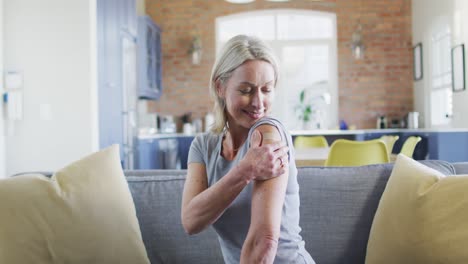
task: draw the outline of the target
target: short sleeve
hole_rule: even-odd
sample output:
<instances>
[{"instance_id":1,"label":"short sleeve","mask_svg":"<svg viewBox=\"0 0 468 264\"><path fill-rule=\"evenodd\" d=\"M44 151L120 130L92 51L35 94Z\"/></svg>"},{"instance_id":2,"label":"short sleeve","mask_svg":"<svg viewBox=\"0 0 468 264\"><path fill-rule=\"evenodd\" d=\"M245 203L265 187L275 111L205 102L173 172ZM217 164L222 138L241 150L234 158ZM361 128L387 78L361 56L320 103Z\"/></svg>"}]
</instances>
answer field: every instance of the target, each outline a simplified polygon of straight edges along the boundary
<instances>
[{"instance_id":1,"label":"short sleeve","mask_svg":"<svg viewBox=\"0 0 468 264\"><path fill-rule=\"evenodd\" d=\"M207 152L203 150L203 137L199 135L192 142L189 150L187 163L200 163L205 164L204 157L204 153Z\"/></svg>"},{"instance_id":2,"label":"short sleeve","mask_svg":"<svg viewBox=\"0 0 468 264\"><path fill-rule=\"evenodd\" d=\"M266 124L273 126L277 128L280 134L282 140L286 142L286 144L290 149L289 153L288 151L289 156L289 160L294 159L294 155L292 151L290 150L293 148L292 137L282 123L278 120L274 118L269 117L265 117L255 123L251 128L249 132L248 138L249 142L248 143L250 147L250 140L253 132L258 126Z\"/></svg>"},{"instance_id":3,"label":"short sleeve","mask_svg":"<svg viewBox=\"0 0 468 264\"><path fill-rule=\"evenodd\" d=\"M266 117L256 122L251 128L248 135L249 143L250 145L250 141L253 131L258 127L265 124L273 126L277 128L281 137L281 138L284 142L285 140L288 146L289 144L289 143L287 139L288 136L286 131L281 123L277 120L273 118L268 118Z\"/></svg>"}]
</instances>

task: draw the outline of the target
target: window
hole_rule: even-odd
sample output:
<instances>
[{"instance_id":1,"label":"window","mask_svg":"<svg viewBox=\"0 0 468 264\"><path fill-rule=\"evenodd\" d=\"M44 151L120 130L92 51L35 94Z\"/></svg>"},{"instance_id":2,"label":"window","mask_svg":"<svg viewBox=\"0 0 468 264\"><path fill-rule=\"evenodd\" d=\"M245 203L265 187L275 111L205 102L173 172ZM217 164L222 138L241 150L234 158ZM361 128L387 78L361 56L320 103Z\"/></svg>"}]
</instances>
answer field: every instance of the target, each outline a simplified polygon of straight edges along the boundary
<instances>
[{"instance_id":1,"label":"window","mask_svg":"<svg viewBox=\"0 0 468 264\"><path fill-rule=\"evenodd\" d=\"M432 45L431 54L432 52L432 74L431 83L432 88L430 94L431 116L431 126L442 126L450 124L450 118L452 115L452 99L451 58L451 33L448 25L443 25L436 29L433 34L431 39Z\"/></svg>"},{"instance_id":2,"label":"window","mask_svg":"<svg viewBox=\"0 0 468 264\"><path fill-rule=\"evenodd\" d=\"M282 121L288 129L305 129L304 125L299 118L296 110L301 92L306 91L306 102L312 105L313 112L311 119L306 128L311 129L337 127L337 110L338 106L337 85L336 15L332 13L300 10L284 9L282 10L275 10L248 12L217 18L216 23L216 42L217 52L232 37L239 34L253 35L261 38L269 43L273 48L279 60L280 68L280 80L277 86L276 100L273 111L273 115Z\"/></svg>"}]
</instances>

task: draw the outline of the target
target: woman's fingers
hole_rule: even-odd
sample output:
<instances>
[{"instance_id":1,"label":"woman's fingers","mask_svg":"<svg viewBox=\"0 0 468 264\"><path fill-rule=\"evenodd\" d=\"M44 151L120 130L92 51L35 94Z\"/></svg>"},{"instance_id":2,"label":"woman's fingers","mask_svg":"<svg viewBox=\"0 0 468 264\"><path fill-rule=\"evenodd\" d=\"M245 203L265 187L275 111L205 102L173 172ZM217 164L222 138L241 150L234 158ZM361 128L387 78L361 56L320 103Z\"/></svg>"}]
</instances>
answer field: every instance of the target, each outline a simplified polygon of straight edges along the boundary
<instances>
[{"instance_id":1,"label":"woman's fingers","mask_svg":"<svg viewBox=\"0 0 468 264\"><path fill-rule=\"evenodd\" d=\"M286 154L278 158L279 162L280 160L280 165L283 167L287 166L289 162L287 161L289 161L289 157L288 154Z\"/></svg>"},{"instance_id":2,"label":"woman's fingers","mask_svg":"<svg viewBox=\"0 0 468 264\"><path fill-rule=\"evenodd\" d=\"M289 147L283 142L277 142L261 146L253 146L252 150L246 157L250 162L254 170L255 179L260 180L265 180L279 176L285 173L288 168L289 164Z\"/></svg>"},{"instance_id":3,"label":"woman's fingers","mask_svg":"<svg viewBox=\"0 0 468 264\"><path fill-rule=\"evenodd\" d=\"M281 146L281 147L277 149L273 152L276 157L276 159L280 159L278 158L283 157L286 156L287 158L289 151L289 147L285 145Z\"/></svg>"}]
</instances>

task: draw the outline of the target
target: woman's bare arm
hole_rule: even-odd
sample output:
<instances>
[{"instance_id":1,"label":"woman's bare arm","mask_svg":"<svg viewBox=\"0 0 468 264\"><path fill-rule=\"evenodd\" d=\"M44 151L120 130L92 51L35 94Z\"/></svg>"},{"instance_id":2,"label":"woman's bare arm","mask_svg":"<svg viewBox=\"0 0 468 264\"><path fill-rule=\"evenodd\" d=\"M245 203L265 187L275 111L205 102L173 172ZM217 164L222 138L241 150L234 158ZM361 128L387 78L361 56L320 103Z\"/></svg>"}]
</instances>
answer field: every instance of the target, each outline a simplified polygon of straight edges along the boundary
<instances>
[{"instance_id":1,"label":"woman's bare arm","mask_svg":"<svg viewBox=\"0 0 468 264\"><path fill-rule=\"evenodd\" d=\"M217 220L222 213L232 202L249 182L249 178L242 171L239 167L236 167L210 188L208 186L205 165L198 163L190 163L188 166L188 172L184 188L182 203L182 223L187 234L194 234L198 233Z\"/></svg>"},{"instance_id":2,"label":"woman's bare arm","mask_svg":"<svg viewBox=\"0 0 468 264\"><path fill-rule=\"evenodd\" d=\"M254 188L252 196L251 221L248 234L243 246L241 256L241 263L273 263L277 250L280 228L282 211L288 179L288 160L287 155L282 157L283 166L286 168L285 173L278 177L262 181L258 180L254 182ZM263 144L273 144L281 141L280 135L277 129L270 125L260 125L257 129L265 135L271 135L268 139L264 139ZM277 165L281 166L281 161L277 160Z\"/></svg>"},{"instance_id":3,"label":"woman's bare arm","mask_svg":"<svg viewBox=\"0 0 468 264\"><path fill-rule=\"evenodd\" d=\"M208 188L206 169L205 165L200 163L190 163L188 166L188 171L183 193L181 218L183 226L186 232L190 234L194 234L198 233L217 220L224 211L233 201L251 180L257 178L261 175L266 179L279 176L284 173L284 168L271 167L277 158L287 153L288 149L284 144L280 143L265 146L261 146L261 134L256 134L260 137L258 145L251 147L241 162L232 169L215 184Z\"/></svg>"}]
</instances>

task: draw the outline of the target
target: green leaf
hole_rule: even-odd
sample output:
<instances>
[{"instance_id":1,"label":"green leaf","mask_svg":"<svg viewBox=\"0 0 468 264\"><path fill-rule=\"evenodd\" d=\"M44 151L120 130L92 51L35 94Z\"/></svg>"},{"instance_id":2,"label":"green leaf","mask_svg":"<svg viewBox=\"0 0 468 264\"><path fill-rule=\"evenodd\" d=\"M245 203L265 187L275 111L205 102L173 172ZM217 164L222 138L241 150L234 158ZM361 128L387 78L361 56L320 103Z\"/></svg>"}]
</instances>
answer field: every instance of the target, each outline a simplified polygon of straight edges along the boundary
<instances>
[{"instance_id":1,"label":"green leaf","mask_svg":"<svg viewBox=\"0 0 468 264\"><path fill-rule=\"evenodd\" d=\"M300 102L303 103L304 102L305 94L305 90L302 90L300 94Z\"/></svg>"}]
</instances>

